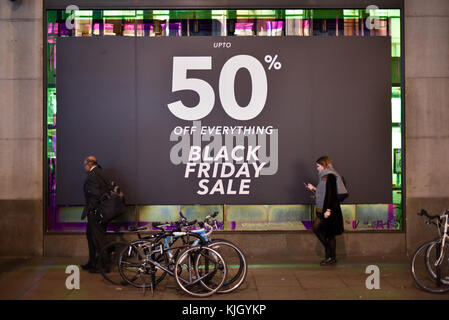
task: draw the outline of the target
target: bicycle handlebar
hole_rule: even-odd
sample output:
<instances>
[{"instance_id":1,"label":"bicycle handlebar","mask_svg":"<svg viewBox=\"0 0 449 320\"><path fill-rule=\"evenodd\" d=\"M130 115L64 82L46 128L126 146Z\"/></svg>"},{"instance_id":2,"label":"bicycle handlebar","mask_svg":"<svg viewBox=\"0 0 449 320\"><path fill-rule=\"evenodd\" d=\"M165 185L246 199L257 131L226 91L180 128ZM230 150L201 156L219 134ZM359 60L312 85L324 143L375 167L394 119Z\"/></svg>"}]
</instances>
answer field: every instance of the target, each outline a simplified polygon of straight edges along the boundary
<instances>
[{"instance_id":1,"label":"bicycle handlebar","mask_svg":"<svg viewBox=\"0 0 449 320\"><path fill-rule=\"evenodd\" d=\"M183 212L179 212L180 218L181 216L181 221L177 222L177 226L182 227L188 227L194 225L198 223L201 228L205 228L205 227L210 230L205 234L208 236L212 233L213 227L212 225L216 224L216 221L210 222L210 219L214 219L218 216L219 212L220 211L216 211L211 215L209 215L205 217L204 221L199 221L195 220L191 222L188 222L186 218L182 213Z\"/></svg>"},{"instance_id":2,"label":"bicycle handlebar","mask_svg":"<svg viewBox=\"0 0 449 320\"><path fill-rule=\"evenodd\" d=\"M181 211L179 211L179 214L182 220L187 221L186 217L185 217Z\"/></svg>"},{"instance_id":3,"label":"bicycle handlebar","mask_svg":"<svg viewBox=\"0 0 449 320\"><path fill-rule=\"evenodd\" d=\"M418 213L418 216L423 216L428 218L428 221L426 221L426 224L430 225L432 224L436 226L438 230L440 227L442 222L442 218L440 216L436 215L429 215L427 211L423 209ZM447 214L448 210L443 213L443 215ZM433 222L434 219L437 219L437 223Z\"/></svg>"}]
</instances>

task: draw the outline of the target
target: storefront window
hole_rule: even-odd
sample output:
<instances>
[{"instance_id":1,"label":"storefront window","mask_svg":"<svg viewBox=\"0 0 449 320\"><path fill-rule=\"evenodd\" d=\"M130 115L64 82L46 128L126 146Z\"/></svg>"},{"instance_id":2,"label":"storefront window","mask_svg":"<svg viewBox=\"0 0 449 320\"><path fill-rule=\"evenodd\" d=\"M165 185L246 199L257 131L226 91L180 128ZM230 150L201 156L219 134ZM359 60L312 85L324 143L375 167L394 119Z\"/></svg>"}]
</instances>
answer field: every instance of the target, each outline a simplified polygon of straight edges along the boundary
<instances>
[{"instance_id":1,"label":"storefront window","mask_svg":"<svg viewBox=\"0 0 449 320\"><path fill-rule=\"evenodd\" d=\"M403 202L402 191L402 111L401 34L401 15L399 9L368 10L362 9L345 9L337 10L277 9L275 10L80 10L74 13L74 28L67 28L66 22L70 15L64 10L47 10L46 97L47 171L47 231L85 231L85 222L80 220L82 207L57 206L56 201L57 186L56 181L57 152L56 147L56 116L57 112L56 93L56 39L60 37L95 37L118 36L137 37L188 36L297 36L303 37L318 36L335 36L339 37L356 36L368 37L373 36L391 36L392 86L391 108L392 122L392 182L393 204L346 204L342 206L346 231L375 230L402 230L402 206ZM306 204L286 205L234 205L220 204L212 206L197 205L191 206L142 206L138 204L129 206L128 213L112 223L109 230L126 230L129 225L143 225L153 221L165 222L177 220L180 210L190 219L199 219L214 211L220 211L220 229L229 231L250 230L311 230L311 222L314 217L314 207ZM377 28L369 28L370 21Z\"/></svg>"}]
</instances>

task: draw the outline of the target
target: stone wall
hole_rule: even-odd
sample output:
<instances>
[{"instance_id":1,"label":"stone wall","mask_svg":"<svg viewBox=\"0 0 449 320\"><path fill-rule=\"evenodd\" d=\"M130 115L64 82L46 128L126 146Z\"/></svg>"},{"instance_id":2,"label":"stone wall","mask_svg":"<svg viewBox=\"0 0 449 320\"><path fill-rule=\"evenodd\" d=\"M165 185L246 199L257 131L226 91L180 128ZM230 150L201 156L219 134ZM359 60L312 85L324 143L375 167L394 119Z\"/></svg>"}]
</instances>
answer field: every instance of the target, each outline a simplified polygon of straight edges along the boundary
<instances>
[{"instance_id":1,"label":"stone wall","mask_svg":"<svg viewBox=\"0 0 449 320\"><path fill-rule=\"evenodd\" d=\"M448 164L449 154L449 0L405 0L405 84L406 96L405 100L406 136L406 230L407 250L409 254L413 253L418 244L431 239L437 235L436 231L425 226L422 219L415 214L423 208L435 214L449 208L449 168Z\"/></svg>"},{"instance_id":2,"label":"stone wall","mask_svg":"<svg viewBox=\"0 0 449 320\"><path fill-rule=\"evenodd\" d=\"M15 2L7 1L0 1L0 231L0 255L7 256L28 256L43 255L43 208L42 203L43 173L43 64L42 60L43 48L43 37L42 0L20 0Z\"/></svg>"}]
</instances>

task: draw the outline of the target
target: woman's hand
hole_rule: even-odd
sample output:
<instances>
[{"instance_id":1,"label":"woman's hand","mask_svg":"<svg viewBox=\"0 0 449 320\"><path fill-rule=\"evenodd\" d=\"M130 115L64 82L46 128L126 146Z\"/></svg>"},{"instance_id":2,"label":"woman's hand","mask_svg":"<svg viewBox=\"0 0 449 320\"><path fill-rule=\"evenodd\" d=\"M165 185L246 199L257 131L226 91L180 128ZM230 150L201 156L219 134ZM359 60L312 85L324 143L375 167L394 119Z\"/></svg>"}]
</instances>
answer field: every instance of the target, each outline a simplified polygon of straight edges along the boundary
<instances>
[{"instance_id":1,"label":"woman's hand","mask_svg":"<svg viewBox=\"0 0 449 320\"><path fill-rule=\"evenodd\" d=\"M328 218L331 214L331 210L329 209L328 208L324 214L324 218Z\"/></svg>"},{"instance_id":2,"label":"woman's hand","mask_svg":"<svg viewBox=\"0 0 449 320\"><path fill-rule=\"evenodd\" d=\"M305 186L310 190L313 191L316 191L316 187L309 183Z\"/></svg>"}]
</instances>

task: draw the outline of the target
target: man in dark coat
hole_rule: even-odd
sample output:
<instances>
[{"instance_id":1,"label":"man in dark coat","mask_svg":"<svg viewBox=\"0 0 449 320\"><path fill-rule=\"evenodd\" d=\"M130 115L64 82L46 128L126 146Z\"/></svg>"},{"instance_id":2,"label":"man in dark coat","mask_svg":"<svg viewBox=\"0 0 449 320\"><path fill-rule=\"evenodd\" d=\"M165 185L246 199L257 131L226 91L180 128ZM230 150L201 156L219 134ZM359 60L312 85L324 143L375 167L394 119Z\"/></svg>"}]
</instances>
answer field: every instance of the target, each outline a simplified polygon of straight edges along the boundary
<instances>
[{"instance_id":1,"label":"man in dark coat","mask_svg":"<svg viewBox=\"0 0 449 320\"><path fill-rule=\"evenodd\" d=\"M84 160L84 167L87 173L87 177L84 184L84 193L86 201L86 204L82 213L81 219L85 219L87 215L88 224L87 225L86 233L89 251L89 260L82 268L92 273L98 273L99 271L96 265L97 259L101 249L107 242L106 237L106 229L107 225L102 222L97 211L102 196L109 191L109 181L99 165L98 165L96 157L91 155Z\"/></svg>"}]
</instances>

